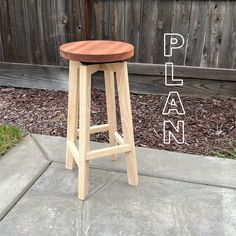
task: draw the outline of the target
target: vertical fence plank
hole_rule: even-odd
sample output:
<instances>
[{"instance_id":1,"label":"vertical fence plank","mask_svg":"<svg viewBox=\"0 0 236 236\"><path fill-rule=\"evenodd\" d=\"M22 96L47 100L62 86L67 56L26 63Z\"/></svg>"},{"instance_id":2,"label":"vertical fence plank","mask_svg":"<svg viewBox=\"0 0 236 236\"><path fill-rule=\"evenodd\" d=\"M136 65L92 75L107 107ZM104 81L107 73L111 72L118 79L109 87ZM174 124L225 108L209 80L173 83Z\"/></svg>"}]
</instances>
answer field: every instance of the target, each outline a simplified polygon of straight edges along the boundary
<instances>
[{"instance_id":1,"label":"vertical fence plank","mask_svg":"<svg viewBox=\"0 0 236 236\"><path fill-rule=\"evenodd\" d=\"M225 16L225 18L222 36L222 42L219 54L219 60L218 67L229 68L236 68L236 13L235 15L236 9L236 2L234 1L228 1Z\"/></svg>"},{"instance_id":2,"label":"vertical fence plank","mask_svg":"<svg viewBox=\"0 0 236 236\"><path fill-rule=\"evenodd\" d=\"M9 16L11 20L11 26L13 38L12 39L14 43L14 48L16 56L16 60L17 62L28 63L32 63L32 62L31 41L28 32L29 25L28 27L27 22L27 18L25 10L28 8L24 5L25 1L21 0L12 0L8 2L10 3L9 7Z\"/></svg>"},{"instance_id":3,"label":"vertical fence plank","mask_svg":"<svg viewBox=\"0 0 236 236\"><path fill-rule=\"evenodd\" d=\"M155 42L154 46L153 55L153 61L154 63L163 64L168 60L164 55L164 33L172 32L171 31L172 27L173 15L174 2L169 0L159 0L157 4L158 9L156 10L158 11L157 16L158 17L156 25L156 33L154 42ZM169 47L168 43L166 47Z\"/></svg>"},{"instance_id":4,"label":"vertical fence plank","mask_svg":"<svg viewBox=\"0 0 236 236\"><path fill-rule=\"evenodd\" d=\"M3 62L4 60L4 54L3 45L2 38L2 34L0 31L0 61Z\"/></svg>"},{"instance_id":5,"label":"vertical fence plank","mask_svg":"<svg viewBox=\"0 0 236 236\"><path fill-rule=\"evenodd\" d=\"M223 28L225 27L226 13L226 7L228 3L224 1L211 1L210 3L207 20L206 25L206 30L204 40L204 44L201 61L201 66L204 66L217 67L219 60L219 54L221 46L223 33Z\"/></svg>"},{"instance_id":6,"label":"vertical fence plank","mask_svg":"<svg viewBox=\"0 0 236 236\"><path fill-rule=\"evenodd\" d=\"M92 9L93 1L91 0L84 0L84 7L83 5L84 12L83 10L84 14L84 18L83 16L84 22L85 36L86 39L91 39L92 20Z\"/></svg>"},{"instance_id":7,"label":"vertical fence plank","mask_svg":"<svg viewBox=\"0 0 236 236\"><path fill-rule=\"evenodd\" d=\"M109 39L121 41L124 41L125 37L125 1L123 0L118 1L114 0L110 1L110 2L109 21Z\"/></svg>"},{"instance_id":8,"label":"vertical fence plank","mask_svg":"<svg viewBox=\"0 0 236 236\"><path fill-rule=\"evenodd\" d=\"M236 9L236 3L235 1L231 1L233 2L230 2L231 6L231 32L234 32L232 33L231 34L231 39L230 43L229 43L231 47L230 47L229 51L230 57L229 62L230 68L235 68L236 70L236 13L235 15Z\"/></svg>"},{"instance_id":9,"label":"vertical fence plank","mask_svg":"<svg viewBox=\"0 0 236 236\"><path fill-rule=\"evenodd\" d=\"M148 1L143 0L141 10L142 8L141 15L140 33L139 38L139 62L149 63L147 62L153 63L153 52L154 44L158 42L156 42L155 33L155 28L157 20L157 2L156 0L152 0Z\"/></svg>"},{"instance_id":10,"label":"vertical fence plank","mask_svg":"<svg viewBox=\"0 0 236 236\"><path fill-rule=\"evenodd\" d=\"M24 4L25 4L25 14L26 19L27 17L28 32L30 39L31 45L31 51L32 63L35 64L46 64L45 56L44 39L42 34L41 33L40 23L40 19L37 12L38 4L35 3L35 1L29 0L25 0Z\"/></svg>"},{"instance_id":11,"label":"vertical fence plank","mask_svg":"<svg viewBox=\"0 0 236 236\"><path fill-rule=\"evenodd\" d=\"M59 1L55 0L55 32L56 48L56 52L58 56L58 61L59 65L63 66L68 64L68 62L63 59L59 54L59 46L64 43L68 42L68 32L69 30L67 26L68 22L68 18L66 8L66 0L61 0Z\"/></svg>"},{"instance_id":12,"label":"vertical fence plank","mask_svg":"<svg viewBox=\"0 0 236 236\"><path fill-rule=\"evenodd\" d=\"M85 26L86 28L84 16L85 17L83 10L84 9L84 5L83 1L85 0L72 0L68 1L66 0L66 5L67 11L66 9L68 19L67 30L68 30L67 33L68 37L67 38L68 41L72 41L81 40L86 38L86 31Z\"/></svg>"},{"instance_id":13,"label":"vertical fence plank","mask_svg":"<svg viewBox=\"0 0 236 236\"><path fill-rule=\"evenodd\" d=\"M189 30L189 37L187 49L186 65L199 66L200 66L201 61L201 57L203 50L203 46L206 29L206 22L209 5L209 1L192 1L191 14Z\"/></svg>"},{"instance_id":14,"label":"vertical fence plank","mask_svg":"<svg viewBox=\"0 0 236 236\"><path fill-rule=\"evenodd\" d=\"M102 27L102 38L107 39L109 40L110 38L111 32L110 23L109 19L110 21L111 14L110 9L111 1L105 1L107 0L103 1L102 2L102 8L103 6L102 15L102 23L101 21Z\"/></svg>"},{"instance_id":15,"label":"vertical fence plank","mask_svg":"<svg viewBox=\"0 0 236 236\"><path fill-rule=\"evenodd\" d=\"M110 37L110 29L111 29L109 20L110 8L110 1L93 0L93 18L92 37L94 39L109 39Z\"/></svg>"},{"instance_id":16,"label":"vertical fence plank","mask_svg":"<svg viewBox=\"0 0 236 236\"><path fill-rule=\"evenodd\" d=\"M127 2L126 0L125 13L125 24L124 28L125 34L125 41L133 44L135 48L135 53L133 59L132 57L132 61L138 62L139 54L139 43L140 29L141 15L140 17L141 11L141 4L142 0L138 0L134 1L128 0Z\"/></svg>"},{"instance_id":17,"label":"vertical fence plank","mask_svg":"<svg viewBox=\"0 0 236 236\"><path fill-rule=\"evenodd\" d=\"M0 3L0 28L2 37L2 41L4 52L4 60L7 62L16 62L16 53L13 40L13 34L11 26L12 25L11 20L9 17L9 9L10 5L9 0L1 0Z\"/></svg>"},{"instance_id":18,"label":"vertical fence plank","mask_svg":"<svg viewBox=\"0 0 236 236\"><path fill-rule=\"evenodd\" d=\"M45 52L47 64L51 65L55 64L59 64L58 49L58 39L56 33L56 17L55 13L56 9L55 4L55 0L50 0L52 1L42 1L41 11L43 24L43 28L45 44Z\"/></svg>"},{"instance_id":19,"label":"vertical fence plank","mask_svg":"<svg viewBox=\"0 0 236 236\"><path fill-rule=\"evenodd\" d=\"M92 28L92 38L95 39L102 39L103 37L102 32L103 34L103 28L102 24L103 18L103 6L102 1L98 0L94 0L93 3L93 15L92 19L93 23Z\"/></svg>"},{"instance_id":20,"label":"vertical fence plank","mask_svg":"<svg viewBox=\"0 0 236 236\"><path fill-rule=\"evenodd\" d=\"M172 28L172 32L175 33L181 34L184 38L185 42L185 45L181 48L177 50L173 50L171 60L174 64L179 65L184 65L185 63L185 57L186 49L188 41L189 24L191 12L191 7L192 1L178 0L180 1L175 0L173 13Z\"/></svg>"},{"instance_id":21,"label":"vertical fence plank","mask_svg":"<svg viewBox=\"0 0 236 236\"><path fill-rule=\"evenodd\" d=\"M51 65L56 65L63 64L63 62L59 55L59 51L58 49L60 44L65 41L66 29L65 24L63 24L63 18L66 14L65 8L65 4L64 0L62 1L53 0L49 1L41 1L37 6L37 10L39 18L40 38L42 45L43 43L42 47L45 51L45 57L43 63Z\"/></svg>"},{"instance_id":22,"label":"vertical fence plank","mask_svg":"<svg viewBox=\"0 0 236 236\"><path fill-rule=\"evenodd\" d=\"M38 42L33 42L36 44L36 48L35 55L38 60L41 60L41 64L47 64L48 62L46 52L46 44L44 28L43 19L44 16L43 15L42 1L37 1L36 3L30 0L29 0L30 2L31 7L29 8L33 11L29 11L32 22L31 29L37 28L37 30L35 30L36 34L31 36ZM33 15L36 14L37 18ZM32 24L35 23L35 25ZM38 40L37 38L38 36Z\"/></svg>"},{"instance_id":23,"label":"vertical fence plank","mask_svg":"<svg viewBox=\"0 0 236 236\"><path fill-rule=\"evenodd\" d=\"M23 14L25 28L24 33L25 33L25 37L27 40L28 46L27 44L28 50L27 49L28 53L28 63L34 63L33 54L33 50L34 48L32 46L31 31L30 33L31 29L29 26L29 12L28 1L26 0L22 0Z\"/></svg>"}]
</instances>

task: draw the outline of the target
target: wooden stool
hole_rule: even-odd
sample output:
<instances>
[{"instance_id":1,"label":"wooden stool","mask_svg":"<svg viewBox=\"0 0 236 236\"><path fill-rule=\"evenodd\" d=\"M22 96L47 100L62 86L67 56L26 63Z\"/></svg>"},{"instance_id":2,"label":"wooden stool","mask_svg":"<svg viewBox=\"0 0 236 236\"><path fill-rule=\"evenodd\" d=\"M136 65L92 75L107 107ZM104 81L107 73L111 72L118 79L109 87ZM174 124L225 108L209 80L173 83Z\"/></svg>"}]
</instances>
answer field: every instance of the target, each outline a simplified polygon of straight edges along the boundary
<instances>
[{"instance_id":1,"label":"wooden stool","mask_svg":"<svg viewBox=\"0 0 236 236\"><path fill-rule=\"evenodd\" d=\"M66 153L66 163L65 165L67 169L73 169L76 162L79 167L78 192L79 199L84 200L88 193L89 160L111 155L114 161L117 153L126 153L126 161L128 180L128 184L137 186L138 180L136 157L134 141L130 97L128 78L127 62L125 60L133 56L134 52L134 47L130 44L122 42L97 40L90 41L83 41L68 43L61 46L60 51L61 56L70 61L69 66L69 87L68 110L67 144ZM91 75L98 71L104 71L105 79L106 100L107 106L108 124L90 126L91 79ZM90 133L104 132L109 130L109 140L111 147L90 151ZM117 84L119 99L123 137L117 132L115 101L115 88L114 73L116 73ZM77 139L79 135L79 151L76 145ZM79 130L78 127L78 109L79 111Z\"/></svg>"}]
</instances>

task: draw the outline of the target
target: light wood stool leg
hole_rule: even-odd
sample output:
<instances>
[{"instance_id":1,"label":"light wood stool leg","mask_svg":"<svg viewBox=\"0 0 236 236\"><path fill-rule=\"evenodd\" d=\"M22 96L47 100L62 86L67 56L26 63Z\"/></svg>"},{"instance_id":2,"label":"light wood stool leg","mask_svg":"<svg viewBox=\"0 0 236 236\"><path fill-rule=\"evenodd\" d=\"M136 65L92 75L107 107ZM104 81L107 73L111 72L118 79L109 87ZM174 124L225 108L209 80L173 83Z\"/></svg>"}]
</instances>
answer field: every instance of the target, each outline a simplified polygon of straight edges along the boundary
<instances>
[{"instance_id":1,"label":"light wood stool leg","mask_svg":"<svg viewBox=\"0 0 236 236\"><path fill-rule=\"evenodd\" d=\"M117 143L115 139L115 132L117 131L116 114L115 92L114 73L113 71L112 71L106 70L104 71L105 83L106 99L107 113L109 129L109 142L111 146L115 146ZM117 158L117 156L116 155L112 155L111 158L112 160L116 160Z\"/></svg>"},{"instance_id":2,"label":"light wood stool leg","mask_svg":"<svg viewBox=\"0 0 236 236\"><path fill-rule=\"evenodd\" d=\"M86 160L86 155L90 148L90 113L91 91L91 76L88 72L87 67L81 64L80 69L80 113L79 118L80 116L79 124L80 122L79 135L79 181L78 190L79 196L78 194L79 199L84 200L88 194L89 162L90 161Z\"/></svg>"},{"instance_id":3,"label":"light wood stool leg","mask_svg":"<svg viewBox=\"0 0 236 236\"><path fill-rule=\"evenodd\" d=\"M128 75L127 62L123 62L120 67L119 65L116 71L117 79L118 91L120 108L121 118L122 127L124 142L126 144L130 144L131 146L131 151L127 153L126 162L128 179L128 183L131 185L135 185L135 187L138 183L138 178L137 167L136 156L134 140L133 133L132 114L131 109L131 105L129 87Z\"/></svg>"},{"instance_id":4,"label":"light wood stool leg","mask_svg":"<svg viewBox=\"0 0 236 236\"><path fill-rule=\"evenodd\" d=\"M130 97L128 77L127 62L111 64L98 65L83 65L78 62L70 61L69 89L68 116L67 149L66 164L66 168L71 169L74 167L75 161L79 165L78 184L78 198L84 200L88 194L89 176L89 160L96 159L101 157L111 155L114 159L118 153L127 153L126 162L128 179L128 183L132 185L138 185L138 178L136 158L133 130L131 106ZM99 70L104 70L105 76L106 98L108 118L108 124L99 125L90 127L91 88L91 75ZM90 133L104 132L109 130L109 139L111 147L90 151ZM123 137L117 132L116 115L115 92L114 72L116 72L121 118ZM80 105L79 116L80 117L79 124L79 151L76 146L78 130L78 109Z\"/></svg>"},{"instance_id":5,"label":"light wood stool leg","mask_svg":"<svg viewBox=\"0 0 236 236\"><path fill-rule=\"evenodd\" d=\"M69 79L68 100L68 110L67 131L67 141L70 141L76 144L77 138L78 116L79 102L79 67L80 63L75 61L70 61L69 66ZM74 158L73 157L69 149L68 145L67 143L66 154L66 160L65 167L68 169L73 169L75 164Z\"/></svg>"}]
</instances>

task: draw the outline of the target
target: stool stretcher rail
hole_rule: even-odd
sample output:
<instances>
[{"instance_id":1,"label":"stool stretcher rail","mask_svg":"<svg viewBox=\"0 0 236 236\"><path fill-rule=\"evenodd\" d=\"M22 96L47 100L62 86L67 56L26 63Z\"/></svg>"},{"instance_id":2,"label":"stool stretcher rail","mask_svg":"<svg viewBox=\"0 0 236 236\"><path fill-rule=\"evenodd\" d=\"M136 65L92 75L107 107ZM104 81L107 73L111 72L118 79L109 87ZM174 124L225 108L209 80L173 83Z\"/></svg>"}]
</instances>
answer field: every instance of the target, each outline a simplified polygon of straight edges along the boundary
<instances>
[{"instance_id":1,"label":"stool stretcher rail","mask_svg":"<svg viewBox=\"0 0 236 236\"><path fill-rule=\"evenodd\" d=\"M76 162L77 165L79 165L79 152L76 146L73 142L69 141L67 141L67 146L69 150L71 153L71 154Z\"/></svg>"},{"instance_id":2,"label":"stool stretcher rail","mask_svg":"<svg viewBox=\"0 0 236 236\"><path fill-rule=\"evenodd\" d=\"M109 125L107 124L102 124L104 125L99 125L91 126L90 129L90 134L98 133L101 132L105 132L109 130ZM77 129L77 136L79 136L79 129Z\"/></svg>"},{"instance_id":3,"label":"stool stretcher rail","mask_svg":"<svg viewBox=\"0 0 236 236\"><path fill-rule=\"evenodd\" d=\"M116 142L121 145L125 144L124 143L123 137L117 132L114 133L114 134Z\"/></svg>"},{"instance_id":4,"label":"stool stretcher rail","mask_svg":"<svg viewBox=\"0 0 236 236\"><path fill-rule=\"evenodd\" d=\"M120 145L106 148L90 151L86 154L86 160L90 160L95 159L106 156L109 156L114 154L125 153L131 151L131 145L129 144L122 144L124 145Z\"/></svg>"},{"instance_id":5,"label":"stool stretcher rail","mask_svg":"<svg viewBox=\"0 0 236 236\"><path fill-rule=\"evenodd\" d=\"M113 154L126 153L130 151L131 151L131 145L127 144L123 144L121 145L110 147L104 148L96 150L90 151L86 154L86 160L90 160L95 159L102 157L113 155ZM69 141L67 142L69 150L71 153L77 164L78 166L79 164L79 152L76 146L73 142Z\"/></svg>"}]
</instances>

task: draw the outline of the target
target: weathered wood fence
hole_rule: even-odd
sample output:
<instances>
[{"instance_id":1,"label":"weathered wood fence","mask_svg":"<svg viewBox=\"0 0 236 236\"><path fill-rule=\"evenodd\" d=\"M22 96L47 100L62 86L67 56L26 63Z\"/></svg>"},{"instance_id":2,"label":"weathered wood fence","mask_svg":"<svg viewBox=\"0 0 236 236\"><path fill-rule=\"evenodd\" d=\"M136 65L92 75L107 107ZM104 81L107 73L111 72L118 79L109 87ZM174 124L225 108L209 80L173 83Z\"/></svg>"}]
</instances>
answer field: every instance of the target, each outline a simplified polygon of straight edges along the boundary
<instances>
[{"instance_id":1,"label":"weathered wood fence","mask_svg":"<svg viewBox=\"0 0 236 236\"><path fill-rule=\"evenodd\" d=\"M172 1L164 0L49 0L0 0L0 61L37 64L66 65L57 52L59 45L65 42L84 39L112 39L130 42L135 45L136 51L133 61L144 63L162 64L167 60L163 54L163 37L165 32L176 32L183 35L186 42L185 47L174 53L172 60L175 64L182 65L227 68L236 68L236 1L193 1L176 0Z\"/></svg>"},{"instance_id":2,"label":"weathered wood fence","mask_svg":"<svg viewBox=\"0 0 236 236\"><path fill-rule=\"evenodd\" d=\"M0 0L0 71L0 85L6 85L31 87L36 85L40 88L53 88L66 89L66 78L60 76L61 70L54 68L52 73L59 79L47 82L47 72L51 78L50 69L35 67L29 68L27 73L27 65L8 65L4 63L20 63L65 66L68 64L59 55L58 49L61 44L72 41L86 39L106 39L126 41L132 43L135 47L135 55L132 59L129 70L132 74L142 75L133 79L133 91L140 90L155 93L167 93L163 86L164 64L168 59L175 64L175 76L185 78L185 85L184 89L186 94L224 94L236 97L236 1L214 1L208 0L204 1L164 0L29 0ZM173 57L169 58L164 57L164 35L168 31L182 34L185 39L185 46L180 50L174 50ZM34 72L38 73L35 80ZM21 67L24 74L19 71Z\"/></svg>"}]
</instances>

